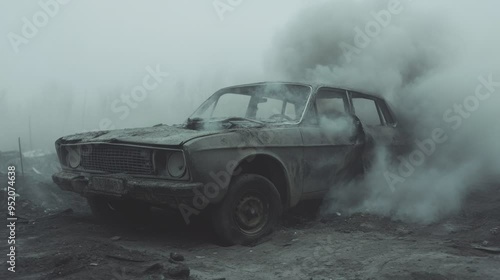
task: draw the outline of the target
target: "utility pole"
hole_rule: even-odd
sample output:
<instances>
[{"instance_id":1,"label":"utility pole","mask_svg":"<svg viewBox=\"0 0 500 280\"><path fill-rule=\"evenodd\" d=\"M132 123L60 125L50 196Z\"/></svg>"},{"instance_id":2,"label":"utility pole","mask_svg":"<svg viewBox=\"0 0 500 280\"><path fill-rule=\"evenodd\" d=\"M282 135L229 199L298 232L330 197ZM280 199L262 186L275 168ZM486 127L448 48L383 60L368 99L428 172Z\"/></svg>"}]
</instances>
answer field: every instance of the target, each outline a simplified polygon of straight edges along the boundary
<instances>
[{"instance_id":1,"label":"utility pole","mask_svg":"<svg viewBox=\"0 0 500 280\"><path fill-rule=\"evenodd\" d=\"M33 151L32 133L31 122L31 116L29 116L29 130L30 146L30 150Z\"/></svg>"},{"instance_id":2,"label":"utility pole","mask_svg":"<svg viewBox=\"0 0 500 280\"><path fill-rule=\"evenodd\" d=\"M21 139L19 136L18 138L19 152L20 160L22 175L24 178L24 173L23 158L21 144Z\"/></svg>"},{"instance_id":3,"label":"utility pole","mask_svg":"<svg viewBox=\"0 0 500 280\"><path fill-rule=\"evenodd\" d=\"M87 90L85 90L83 103L83 107L82 122L82 131L85 131L85 124L86 114L87 98L87 92L88 94Z\"/></svg>"}]
</instances>

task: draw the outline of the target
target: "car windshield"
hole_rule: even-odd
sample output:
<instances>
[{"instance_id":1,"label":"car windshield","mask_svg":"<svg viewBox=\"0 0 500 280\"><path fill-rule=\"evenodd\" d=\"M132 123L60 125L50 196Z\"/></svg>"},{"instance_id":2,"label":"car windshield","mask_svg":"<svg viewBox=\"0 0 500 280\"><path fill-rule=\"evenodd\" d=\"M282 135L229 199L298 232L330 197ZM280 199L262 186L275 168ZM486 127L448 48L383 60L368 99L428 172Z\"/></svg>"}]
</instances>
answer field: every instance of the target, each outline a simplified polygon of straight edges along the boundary
<instances>
[{"instance_id":1,"label":"car windshield","mask_svg":"<svg viewBox=\"0 0 500 280\"><path fill-rule=\"evenodd\" d=\"M264 85L243 86L239 87L227 88L217 92L213 95L199 107L189 119L208 120L221 120L225 119L242 120L250 120L262 122L270 122L274 123L283 122L299 122L301 118L311 92L310 87L301 85L277 84L262 84Z\"/></svg>"}]
</instances>

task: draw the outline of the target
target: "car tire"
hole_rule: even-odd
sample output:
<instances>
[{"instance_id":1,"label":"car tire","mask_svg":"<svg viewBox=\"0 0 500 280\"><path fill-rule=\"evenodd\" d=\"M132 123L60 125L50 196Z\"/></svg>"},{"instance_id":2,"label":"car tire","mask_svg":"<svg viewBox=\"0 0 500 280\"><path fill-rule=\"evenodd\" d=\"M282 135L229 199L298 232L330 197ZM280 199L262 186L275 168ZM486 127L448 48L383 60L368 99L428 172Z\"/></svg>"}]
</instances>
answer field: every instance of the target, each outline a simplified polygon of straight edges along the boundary
<instances>
[{"instance_id":1,"label":"car tire","mask_svg":"<svg viewBox=\"0 0 500 280\"><path fill-rule=\"evenodd\" d=\"M271 233L274 229L282 212L282 204L280 195L273 183L265 177L254 174L243 174L232 179L227 193L223 201L214 207L212 214L212 222L215 232L220 239L223 245L236 245L234 244L248 245Z\"/></svg>"},{"instance_id":2,"label":"car tire","mask_svg":"<svg viewBox=\"0 0 500 280\"><path fill-rule=\"evenodd\" d=\"M122 217L128 220L135 222L141 222L147 220L151 216L150 207L146 204L144 204L139 202L131 201L113 200L101 197L88 197L87 200L93 215L99 220L104 221L109 221L113 220L118 217Z\"/></svg>"}]
</instances>

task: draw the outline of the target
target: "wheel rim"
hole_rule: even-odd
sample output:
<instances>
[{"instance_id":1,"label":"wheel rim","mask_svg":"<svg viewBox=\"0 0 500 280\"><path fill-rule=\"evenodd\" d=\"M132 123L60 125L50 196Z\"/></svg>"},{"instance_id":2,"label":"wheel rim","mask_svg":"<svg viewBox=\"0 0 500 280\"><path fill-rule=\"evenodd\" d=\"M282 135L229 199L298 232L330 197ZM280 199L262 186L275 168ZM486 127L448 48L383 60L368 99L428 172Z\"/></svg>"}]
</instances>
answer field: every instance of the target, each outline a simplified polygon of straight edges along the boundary
<instances>
[{"instance_id":1,"label":"wheel rim","mask_svg":"<svg viewBox=\"0 0 500 280\"><path fill-rule=\"evenodd\" d=\"M269 218L269 202L261 193L246 192L236 204L234 214L234 218L238 226L241 231L247 234L253 234L257 233L262 230L267 223Z\"/></svg>"}]
</instances>

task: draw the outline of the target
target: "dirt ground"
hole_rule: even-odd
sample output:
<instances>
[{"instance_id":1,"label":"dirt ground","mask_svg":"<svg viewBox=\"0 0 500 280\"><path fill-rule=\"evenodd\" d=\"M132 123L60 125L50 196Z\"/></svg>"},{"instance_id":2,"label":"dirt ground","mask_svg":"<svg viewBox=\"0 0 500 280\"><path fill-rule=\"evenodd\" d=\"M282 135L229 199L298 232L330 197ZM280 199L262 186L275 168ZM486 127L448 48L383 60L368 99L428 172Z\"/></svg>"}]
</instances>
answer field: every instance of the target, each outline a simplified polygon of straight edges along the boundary
<instances>
[{"instance_id":1,"label":"dirt ground","mask_svg":"<svg viewBox=\"0 0 500 280\"><path fill-rule=\"evenodd\" d=\"M18 192L17 257L16 273L7 272L6 264L0 273L0 279L181 279L189 271L189 279L413 279L500 279L500 191L500 184L486 184L478 191L469 196L461 213L433 225L423 226L405 223L366 214L357 214L346 218L343 214L319 218L314 215L315 206L305 205L286 215L279 229L271 236L252 247L235 246L223 247L216 245L214 236L203 221L186 226L179 214L162 211L154 211L152 219L141 224L131 224L125 221L117 221L112 224L101 224L93 219L83 198L71 193L62 192L52 183L47 175L33 174L17 181ZM6 195L4 191L0 191L2 209L6 209ZM172 260L170 253L180 254L186 259L182 261ZM0 247L3 257L8 251L7 242L2 242ZM8 236L6 229L2 227L0 236ZM0 174L0 182L6 182L5 174Z\"/></svg>"}]
</instances>

